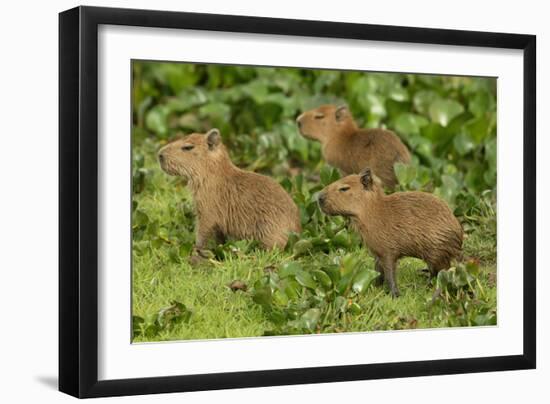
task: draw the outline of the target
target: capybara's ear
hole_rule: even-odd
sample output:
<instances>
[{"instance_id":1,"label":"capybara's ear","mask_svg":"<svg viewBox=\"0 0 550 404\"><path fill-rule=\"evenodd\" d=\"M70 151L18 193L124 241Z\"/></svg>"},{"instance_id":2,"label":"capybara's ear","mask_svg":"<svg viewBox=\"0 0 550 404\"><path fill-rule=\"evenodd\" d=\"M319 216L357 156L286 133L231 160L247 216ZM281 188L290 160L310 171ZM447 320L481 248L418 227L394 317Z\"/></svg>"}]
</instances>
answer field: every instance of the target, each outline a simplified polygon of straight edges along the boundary
<instances>
[{"instance_id":1,"label":"capybara's ear","mask_svg":"<svg viewBox=\"0 0 550 404\"><path fill-rule=\"evenodd\" d=\"M359 175L360 175L360 180L365 189L370 189L372 188L373 180L371 169L367 167L362 170Z\"/></svg>"},{"instance_id":2,"label":"capybara's ear","mask_svg":"<svg viewBox=\"0 0 550 404\"><path fill-rule=\"evenodd\" d=\"M335 117L336 121L340 121L344 119L347 115L349 112L348 107L345 105L339 105L335 111Z\"/></svg>"},{"instance_id":3,"label":"capybara's ear","mask_svg":"<svg viewBox=\"0 0 550 404\"><path fill-rule=\"evenodd\" d=\"M220 131L216 128L214 128L209 131L208 131L206 135L207 137L207 142L209 149L213 149L214 148L219 144L221 143L221 136Z\"/></svg>"}]
</instances>

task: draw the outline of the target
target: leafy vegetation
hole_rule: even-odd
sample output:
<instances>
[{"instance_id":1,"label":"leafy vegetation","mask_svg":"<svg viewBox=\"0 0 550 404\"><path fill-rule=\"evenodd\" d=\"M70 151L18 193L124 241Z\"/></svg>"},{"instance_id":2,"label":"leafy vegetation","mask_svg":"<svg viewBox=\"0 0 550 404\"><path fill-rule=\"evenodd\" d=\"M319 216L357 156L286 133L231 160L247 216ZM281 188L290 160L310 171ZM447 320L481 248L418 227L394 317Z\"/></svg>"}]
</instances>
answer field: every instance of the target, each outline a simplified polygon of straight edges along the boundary
<instances>
[{"instance_id":1,"label":"leafy vegetation","mask_svg":"<svg viewBox=\"0 0 550 404\"><path fill-rule=\"evenodd\" d=\"M135 341L236 337L281 334L359 331L496 324L496 79L483 78L354 72L301 69L142 62L133 62L133 304ZM314 200L316 192L340 177L337 171L323 163L319 145L300 136L294 124L297 114L324 103L346 103L361 127L386 127L396 132L413 152L413 165L395 167L401 190L422 190L435 193L448 202L466 230L465 249L466 261L430 280L419 270L425 265L416 259L401 260L398 274L402 297L391 300L385 286L377 288L373 261L356 235L347 229L344 218L323 216ZM182 180L165 175L157 166L156 151L178 132L205 132L214 126L220 129L235 165L274 177L292 196L301 211L303 234L292 236L285 250L262 251L251 241L234 239L213 248L209 264L197 268L189 266L188 259L194 243L194 215L191 197Z\"/></svg>"}]
</instances>

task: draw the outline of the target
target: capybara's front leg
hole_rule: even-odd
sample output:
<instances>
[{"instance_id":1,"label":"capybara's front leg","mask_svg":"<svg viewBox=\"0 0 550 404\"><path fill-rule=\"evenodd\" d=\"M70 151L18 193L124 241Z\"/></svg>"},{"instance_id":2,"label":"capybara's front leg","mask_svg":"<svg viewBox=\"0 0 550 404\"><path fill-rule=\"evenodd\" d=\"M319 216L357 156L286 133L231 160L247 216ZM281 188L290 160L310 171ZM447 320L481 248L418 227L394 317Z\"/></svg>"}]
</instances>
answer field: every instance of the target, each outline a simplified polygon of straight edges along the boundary
<instances>
[{"instance_id":1,"label":"capybara's front leg","mask_svg":"<svg viewBox=\"0 0 550 404\"><path fill-rule=\"evenodd\" d=\"M206 248L210 239L216 237L216 229L215 225L206 223L202 223L199 221L197 225L196 236L196 240L193 253L190 258L191 265L197 265L204 261L208 256L208 251Z\"/></svg>"},{"instance_id":2,"label":"capybara's front leg","mask_svg":"<svg viewBox=\"0 0 550 404\"><path fill-rule=\"evenodd\" d=\"M392 297L396 298L400 296L399 290L397 285L396 274L396 260L394 257L390 257L386 256L381 258L381 264L383 268L384 277L390 289Z\"/></svg>"}]
</instances>

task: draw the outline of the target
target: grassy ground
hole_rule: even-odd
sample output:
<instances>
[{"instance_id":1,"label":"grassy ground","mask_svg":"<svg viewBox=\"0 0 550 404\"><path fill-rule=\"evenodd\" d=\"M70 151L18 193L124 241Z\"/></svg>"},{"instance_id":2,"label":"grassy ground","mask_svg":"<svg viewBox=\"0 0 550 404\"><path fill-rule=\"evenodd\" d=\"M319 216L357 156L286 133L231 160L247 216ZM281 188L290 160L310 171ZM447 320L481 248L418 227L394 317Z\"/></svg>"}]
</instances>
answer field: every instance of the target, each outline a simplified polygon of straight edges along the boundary
<instances>
[{"instance_id":1,"label":"grassy ground","mask_svg":"<svg viewBox=\"0 0 550 404\"><path fill-rule=\"evenodd\" d=\"M215 257L206 265L192 268L187 261L194 239L194 220L190 196L182 180L164 174L158 167L154 157L158 144L146 141L140 149L134 151L142 166L134 180L133 314L147 322L175 302L182 303L190 315L183 321L176 321L152 331L135 333L134 342L194 339L227 338L260 336L272 329L273 325L261 305L255 304L251 296L251 287L265 275L264 269L277 268L283 263L295 260L306 266L324 265L331 262L335 257L350 253L361 257L364 266L374 267L373 260L357 242L346 250L336 249L328 253L314 252L294 259L292 251L264 251L241 244L226 246L222 257ZM421 261L414 259L402 259L399 264L398 279L401 295L400 299L392 299L386 287L371 286L354 300L362 309L353 316L342 316L335 327L324 327L320 332L340 332L411 328L445 327L455 323L451 317L460 315L460 309L429 309L436 283L419 270L426 265ZM475 257L479 262L480 272L476 281L487 306L496 311L496 244L494 211L480 208L479 216L463 218L468 233L465 243L465 257ZM243 281L249 287L248 291L232 291L228 285L235 280Z\"/></svg>"}]
</instances>

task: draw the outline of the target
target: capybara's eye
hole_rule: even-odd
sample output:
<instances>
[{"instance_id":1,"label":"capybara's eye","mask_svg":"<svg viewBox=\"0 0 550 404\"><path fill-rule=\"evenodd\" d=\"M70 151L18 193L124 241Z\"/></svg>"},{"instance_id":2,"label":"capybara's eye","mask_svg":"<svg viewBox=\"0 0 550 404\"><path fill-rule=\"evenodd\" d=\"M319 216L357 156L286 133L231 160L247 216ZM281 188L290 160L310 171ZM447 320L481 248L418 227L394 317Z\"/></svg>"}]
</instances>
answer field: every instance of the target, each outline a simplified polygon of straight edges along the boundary
<instances>
[{"instance_id":1,"label":"capybara's eye","mask_svg":"<svg viewBox=\"0 0 550 404\"><path fill-rule=\"evenodd\" d=\"M350 186L344 186L338 189L340 193L341 192L345 192L349 190L350 188Z\"/></svg>"},{"instance_id":2,"label":"capybara's eye","mask_svg":"<svg viewBox=\"0 0 550 404\"><path fill-rule=\"evenodd\" d=\"M314 119L322 119L326 116L322 113L318 113L314 115Z\"/></svg>"},{"instance_id":3,"label":"capybara's eye","mask_svg":"<svg viewBox=\"0 0 550 404\"><path fill-rule=\"evenodd\" d=\"M187 144L183 146L182 145L181 150L186 151L192 150L195 146L191 144Z\"/></svg>"}]
</instances>

